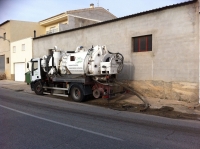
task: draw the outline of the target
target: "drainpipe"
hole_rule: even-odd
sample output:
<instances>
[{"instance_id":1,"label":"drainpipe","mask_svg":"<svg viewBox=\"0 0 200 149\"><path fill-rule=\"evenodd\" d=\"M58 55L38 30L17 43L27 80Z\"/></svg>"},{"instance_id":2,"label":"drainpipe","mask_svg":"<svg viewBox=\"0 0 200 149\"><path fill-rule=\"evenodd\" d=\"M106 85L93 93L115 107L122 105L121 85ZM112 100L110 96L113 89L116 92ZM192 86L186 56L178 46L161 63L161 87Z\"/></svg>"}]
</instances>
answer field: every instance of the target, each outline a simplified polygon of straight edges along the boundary
<instances>
[{"instance_id":1,"label":"drainpipe","mask_svg":"<svg viewBox=\"0 0 200 149\"><path fill-rule=\"evenodd\" d=\"M36 31L34 29L34 39L36 36Z\"/></svg>"}]
</instances>

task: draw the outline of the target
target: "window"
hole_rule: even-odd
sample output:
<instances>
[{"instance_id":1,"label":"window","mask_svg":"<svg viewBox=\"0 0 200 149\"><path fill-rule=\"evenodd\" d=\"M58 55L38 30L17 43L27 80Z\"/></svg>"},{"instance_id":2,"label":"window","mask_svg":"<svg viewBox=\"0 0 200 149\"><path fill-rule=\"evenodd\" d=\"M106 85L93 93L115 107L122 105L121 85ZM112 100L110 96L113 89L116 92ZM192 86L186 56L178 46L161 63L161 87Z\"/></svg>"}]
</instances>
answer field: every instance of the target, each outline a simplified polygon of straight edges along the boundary
<instances>
[{"instance_id":1,"label":"window","mask_svg":"<svg viewBox=\"0 0 200 149\"><path fill-rule=\"evenodd\" d=\"M82 22L78 23L81 25L78 26L82 27L83 25L83 23Z\"/></svg>"},{"instance_id":2,"label":"window","mask_svg":"<svg viewBox=\"0 0 200 149\"><path fill-rule=\"evenodd\" d=\"M6 33L4 33L4 41L6 38Z\"/></svg>"},{"instance_id":3,"label":"window","mask_svg":"<svg viewBox=\"0 0 200 149\"><path fill-rule=\"evenodd\" d=\"M31 67L32 73L32 77L34 75L38 75L38 71L35 70L38 70L38 61L33 61L32 64L32 69Z\"/></svg>"},{"instance_id":4,"label":"window","mask_svg":"<svg viewBox=\"0 0 200 149\"><path fill-rule=\"evenodd\" d=\"M22 44L22 51L25 51L25 44Z\"/></svg>"},{"instance_id":5,"label":"window","mask_svg":"<svg viewBox=\"0 0 200 149\"><path fill-rule=\"evenodd\" d=\"M50 32L53 33L57 32L57 28L55 26L50 28Z\"/></svg>"},{"instance_id":6,"label":"window","mask_svg":"<svg viewBox=\"0 0 200 149\"><path fill-rule=\"evenodd\" d=\"M7 57L6 60L7 64L9 64L9 57Z\"/></svg>"},{"instance_id":7,"label":"window","mask_svg":"<svg viewBox=\"0 0 200 149\"><path fill-rule=\"evenodd\" d=\"M16 46L13 46L13 53L16 53Z\"/></svg>"},{"instance_id":8,"label":"window","mask_svg":"<svg viewBox=\"0 0 200 149\"><path fill-rule=\"evenodd\" d=\"M48 34L50 34L58 32L58 28L55 27L57 26L52 26L54 27L50 27L49 31L45 32Z\"/></svg>"},{"instance_id":9,"label":"window","mask_svg":"<svg viewBox=\"0 0 200 149\"><path fill-rule=\"evenodd\" d=\"M70 61L75 61L75 56L70 56Z\"/></svg>"},{"instance_id":10,"label":"window","mask_svg":"<svg viewBox=\"0 0 200 149\"><path fill-rule=\"evenodd\" d=\"M132 41L133 45L133 52L139 52L152 51L152 35L145 35L147 36L134 37L132 38L133 42Z\"/></svg>"},{"instance_id":11,"label":"window","mask_svg":"<svg viewBox=\"0 0 200 149\"><path fill-rule=\"evenodd\" d=\"M53 55L53 49L49 49L48 51L48 55Z\"/></svg>"}]
</instances>

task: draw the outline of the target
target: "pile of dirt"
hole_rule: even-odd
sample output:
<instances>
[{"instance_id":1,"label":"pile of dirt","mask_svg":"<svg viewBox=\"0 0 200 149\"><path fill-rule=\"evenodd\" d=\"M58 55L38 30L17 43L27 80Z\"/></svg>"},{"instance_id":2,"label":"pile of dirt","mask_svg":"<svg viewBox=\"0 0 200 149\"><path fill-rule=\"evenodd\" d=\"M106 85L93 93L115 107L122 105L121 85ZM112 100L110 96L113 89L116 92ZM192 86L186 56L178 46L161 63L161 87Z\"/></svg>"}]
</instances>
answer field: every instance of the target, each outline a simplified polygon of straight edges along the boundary
<instances>
[{"instance_id":1,"label":"pile of dirt","mask_svg":"<svg viewBox=\"0 0 200 149\"><path fill-rule=\"evenodd\" d=\"M0 80L5 80L6 78L6 74L4 73L0 73Z\"/></svg>"},{"instance_id":2,"label":"pile of dirt","mask_svg":"<svg viewBox=\"0 0 200 149\"><path fill-rule=\"evenodd\" d=\"M140 113L165 117L176 119L183 119L196 120L200 120L200 115L195 114L181 113L183 112L174 111L174 108L169 106L163 106L159 108L153 108L149 107L148 109L144 110L145 107L144 104L134 104L130 103L114 102L104 99L105 100L100 99L96 99L94 100L89 100L84 102L88 104L89 104L103 107L113 109L113 110L126 111L131 112Z\"/></svg>"},{"instance_id":3,"label":"pile of dirt","mask_svg":"<svg viewBox=\"0 0 200 149\"><path fill-rule=\"evenodd\" d=\"M98 106L120 111L125 111L139 113L151 115L154 115L164 117L176 119L180 119L197 120L199 121L200 119L200 115L196 114L190 114L186 112L184 112L176 111L176 105L175 107L167 105L166 104L161 106L152 106L152 105L147 109L145 109L145 106L143 102L137 98L135 98L131 95L126 95L118 98L118 97L111 99L101 99L103 98L96 99L89 97L82 103L87 104ZM70 98L67 98L55 96L51 96L51 97L58 98L69 101L74 101ZM156 105L159 103L152 103ZM194 109L200 108L200 106L198 107L197 107ZM132 102L129 101L132 100ZM46 95L49 96L51 95Z\"/></svg>"}]
</instances>

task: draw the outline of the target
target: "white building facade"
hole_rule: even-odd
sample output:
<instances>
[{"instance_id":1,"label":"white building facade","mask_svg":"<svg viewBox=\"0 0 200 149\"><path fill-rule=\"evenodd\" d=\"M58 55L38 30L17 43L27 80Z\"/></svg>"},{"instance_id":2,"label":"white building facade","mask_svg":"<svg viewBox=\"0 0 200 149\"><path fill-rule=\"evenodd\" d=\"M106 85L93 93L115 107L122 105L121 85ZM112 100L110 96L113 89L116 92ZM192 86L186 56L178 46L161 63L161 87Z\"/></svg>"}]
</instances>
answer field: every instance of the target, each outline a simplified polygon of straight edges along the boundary
<instances>
[{"instance_id":1,"label":"white building facade","mask_svg":"<svg viewBox=\"0 0 200 149\"><path fill-rule=\"evenodd\" d=\"M29 71L28 70L26 67L27 63L30 61L33 56L32 55L32 37L31 37L29 38L28 38L20 40L13 42L12 41L10 46L11 52L11 62L10 60L11 66L11 74L15 75L13 76L15 81L25 81L25 72Z\"/></svg>"}]
</instances>

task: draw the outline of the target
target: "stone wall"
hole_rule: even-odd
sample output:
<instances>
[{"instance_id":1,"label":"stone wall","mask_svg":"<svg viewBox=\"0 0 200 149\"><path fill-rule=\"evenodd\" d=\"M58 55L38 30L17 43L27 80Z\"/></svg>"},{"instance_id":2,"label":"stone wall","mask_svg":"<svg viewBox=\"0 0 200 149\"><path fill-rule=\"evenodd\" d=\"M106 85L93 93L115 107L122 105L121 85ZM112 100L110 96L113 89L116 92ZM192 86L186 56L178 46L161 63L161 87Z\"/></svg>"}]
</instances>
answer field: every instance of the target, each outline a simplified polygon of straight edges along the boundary
<instances>
[{"instance_id":1,"label":"stone wall","mask_svg":"<svg viewBox=\"0 0 200 149\"><path fill-rule=\"evenodd\" d=\"M155 81L133 81L129 83L135 90L139 92L143 95L147 97L161 98L161 99L182 101L191 102L198 102L198 85L197 83L179 82L173 82Z\"/></svg>"},{"instance_id":2,"label":"stone wall","mask_svg":"<svg viewBox=\"0 0 200 149\"><path fill-rule=\"evenodd\" d=\"M0 73L0 80L5 80L6 78L6 74L4 73Z\"/></svg>"}]
</instances>

